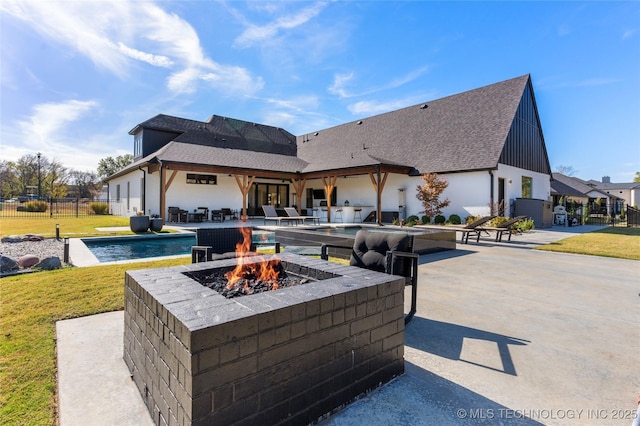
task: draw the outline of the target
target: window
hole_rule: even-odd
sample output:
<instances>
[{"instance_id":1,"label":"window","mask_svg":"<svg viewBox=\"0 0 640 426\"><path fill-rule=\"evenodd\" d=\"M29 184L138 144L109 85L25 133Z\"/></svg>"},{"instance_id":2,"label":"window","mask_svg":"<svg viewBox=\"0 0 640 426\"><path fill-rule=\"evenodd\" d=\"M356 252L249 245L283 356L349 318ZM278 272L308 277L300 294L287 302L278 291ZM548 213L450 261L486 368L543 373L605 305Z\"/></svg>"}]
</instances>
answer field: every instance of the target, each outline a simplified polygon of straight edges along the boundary
<instances>
[{"instance_id":1,"label":"window","mask_svg":"<svg viewBox=\"0 0 640 426\"><path fill-rule=\"evenodd\" d=\"M134 137L134 157L138 157L142 156L143 152L142 147L142 131L139 131Z\"/></svg>"},{"instance_id":2,"label":"window","mask_svg":"<svg viewBox=\"0 0 640 426\"><path fill-rule=\"evenodd\" d=\"M120 184L117 184L116 187L116 201L119 202L121 201L121 189Z\"/></svg>"},{"instance_id":3,"label":"window","mask_svg":"<svg viewBox=\"0 0 640 426\"><path fill-rule=\"evenodd\" d=\"M217 175L189 174L187 174L186 183L189 184L198 184L217 185Z\"/></svg>"},{"instance_id":4,"label":"window","mask_svg":"<svg viewBox=\"0 0 640 426\"><path fill-rule=\"evenodd\" d=\"M522 198L532 198L532 177L522 176Z\"/></svg>"}]
</instances>

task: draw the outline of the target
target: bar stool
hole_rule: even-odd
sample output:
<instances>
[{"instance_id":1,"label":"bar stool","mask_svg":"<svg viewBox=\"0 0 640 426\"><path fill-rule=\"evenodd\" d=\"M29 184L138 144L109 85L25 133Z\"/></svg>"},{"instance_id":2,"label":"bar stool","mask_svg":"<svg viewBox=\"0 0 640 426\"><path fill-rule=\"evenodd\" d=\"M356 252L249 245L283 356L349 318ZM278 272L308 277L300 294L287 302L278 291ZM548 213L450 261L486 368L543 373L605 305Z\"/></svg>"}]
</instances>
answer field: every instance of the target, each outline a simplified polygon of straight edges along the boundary
<instances>
[{"instance_id":1,"label":"bar stool","mask_svg":"<svg viewBox=\"0 0 640 426\"><path fill-rule=\"evenodd\" d=\"M320 208L320 220L324 219L328 221L328 209L326 208Z\"/></svg>"},{"instance_id":2,"label":"bar stool","mask_svg":"<svg viewBox=\"0 0 640 426\"><path fill-rule=\"evenodd\" d=\"M335 211L335 216L334 221L338 221L343 222L342 214L343 210L342 208L337 208Z\"/></svg>"},{"instance_id":3,"label":"bar stool","mask_svg":"<svg viewBox=\"0 0 640 426\"><path fill-rule=\"evenodd\" d=\"M361 214L362 208L354 208L354 221L355 223L357 217L359 220L359 222L362 222L362 219Z\"/></svg>"}]
</instances>

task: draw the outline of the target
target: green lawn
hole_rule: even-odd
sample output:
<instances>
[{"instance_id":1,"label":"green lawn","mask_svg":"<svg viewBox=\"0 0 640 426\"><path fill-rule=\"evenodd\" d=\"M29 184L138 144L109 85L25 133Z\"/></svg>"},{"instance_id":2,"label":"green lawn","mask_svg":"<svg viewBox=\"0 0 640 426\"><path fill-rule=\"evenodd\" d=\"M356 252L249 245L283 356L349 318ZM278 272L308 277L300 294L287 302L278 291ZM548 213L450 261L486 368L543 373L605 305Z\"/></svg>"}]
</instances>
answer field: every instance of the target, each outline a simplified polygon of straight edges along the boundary
<instances>
[{"instance_id":1,"label":"green lawn","mask_svg":"<svg viewBox=\"0 0 640 426\"><path fill-rule=\"evenodd\" d=\"M128 270L185 264L190 262L189 257L171 260L79 268L66 268L56 271L34 273L0 279L0 425L52 425L56 423L56 395L55 321L123 309L123 290L124 272ZM569 238L539 249L625 258L640 260L640 230L628 228L611 228ZM109 216L91 216L86 218L40 219L2 219L1 228L2 235L33 233L51 237L55 236L55 224L60 223L61 236L78 237L100 235L110 235L95 230L95 227L128 226L128 219Z\"/></svg>"},{"instance_id":2,"label":"green lawn","mask_svg":"<svg viewBox=\"0 0 640 426\"><path fill-rule=\"evenodd\" d=\"M629 259L636 260L640 260L640 228L618 227L611 227L568 238L536 248L540 250L562 252Z\"/></svg>"}]
</instances>

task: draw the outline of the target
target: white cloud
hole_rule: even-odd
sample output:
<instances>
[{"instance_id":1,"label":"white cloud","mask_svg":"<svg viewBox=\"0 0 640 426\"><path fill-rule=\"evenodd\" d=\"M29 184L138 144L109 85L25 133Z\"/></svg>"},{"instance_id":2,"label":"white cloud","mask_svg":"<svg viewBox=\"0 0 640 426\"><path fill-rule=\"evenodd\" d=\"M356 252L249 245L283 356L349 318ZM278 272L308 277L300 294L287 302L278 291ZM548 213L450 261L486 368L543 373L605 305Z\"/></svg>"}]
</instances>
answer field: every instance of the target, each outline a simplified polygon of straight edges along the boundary
<instances>
[{"instance_id":1,"label":"white cloud","mask_svg":"<svg viewBox=\"0 0 640 426\"><path fill-rule=\"evenodd\" d=\"M61 103L48 103L37 105L33 108L34 114L25 121L18 122L18 126L21 130L28 143L36 145L54 145L58 143L60 132L66 125L77 120L94 108L98 106L98 102L92 101L69 100Z\"/></svg>"},{"instance_id":2,"label":"white cloud","mask_svg":"<svg viewBox=\"0 0 640 426\"><path fill-rule=\"evenodd\" d=\"M259 42L275 37L283 30L289 30L300 26L306 23L320 14L327 4L326 2L319 2L303 9L295 14L278 18L274 21L270 22L265 25L260 26L247 23L248 27L234 42L234 46L242 48L251 46Z\"/></svg>"},{"instance_id":3,"label":"white cloud","mask_svg":"<svg viewBox=\"0 0 640 426\"><path fill-rule=\"evenodd\" d=\"M40 152L49 159L55 159L70 169L92 171L96 169L99 159L112 154L106 154L100 150L110 150L114 143L105 143L104 138L98 142L93 140L100 137L94 134L88 135L75 134L69 130L72 125L92 112L99 107L99 103L95 101L68 100L60 103L47 103L36 105L28 118L18 122L13 126L4 125L2 132L3 144L2 149L4 158L14 161L25 155ZM91 149L97 147L101 149Z\"/></svg>"},{"instance_id":4,"label":"white cloud","mask_svg":"<svg viewBox=\"0 0 640 426\"><path fill-rule=\"evenodd\" d=\"M67 1L3 0L0 4L0 10L23 21L45 38L82 54L91 60L96 66L106 69L121 78L126 78L132 60L141 61L150 65L171 70L167 78L168 88L179 93L191 93L202 83L217 90L235 91L244 94L250 94L262 88L263 80L252 76L248 70L237 66L218 64L205 54L195 29L186 21L177 15L167 12L152 2L128 1L105 2L101 1Z\"/></svg>"},{"instance_id":5,"label":"white cloud","mask_svg":"<svg viewBox=\"0 0 640 426\"><path fill-rule=\"evenodd\" d=\"M626 40L633 37L637 31L638 30L633 29L632 30L628 30L624 31L622 36L622 40Z\"/></svg>"},{"instance_id":6,"label":"white cloud","mask_svg":"<svg viewBox=\"0 0 640 426\"><path fill-rule=\"evenodd\" d=\"M171 59L165 56L159 55L155 55L137 50L129 47L120 42L118 45L121 52L130 57L150 64L155 66L167 68L171 67L174 63Z\"/></svg>"},{"instance_id":7,"label":"white cloud","mask_svg":"<svg viewBox=\"0 0 640 426\"><path fill-rule=\"evenodd\" d=\"M356 116L369 116L395 110L420 103L425 101L426 97L421 95L414 95L401 99L391 100L383 102L369 101L360 101L348 106L349 111Z\"/></svg>"},{"instance_id":8,"label":"white cloud","mask_svg":"<svg viewBox=\"0 0 640 426\"><path fill-rule=\"evenodd\" d=\"M342 98L346 98L352 96L352 95L347 92L345 88L345 85L350 82L353 78L354 74L353 72L346 74L335 74L333 83L328 89L329 93L335 94Z\"/></svg>"},{"instance_id":9,"label":"white cloud","mask_svg":"<svg viewBox=\"0 0 640 426\"><path fill-rule=\"evenodd\" d=\"M410 71L406 75L398 77L385 84L367 89L359 93L350 92L345 87L354 80L354 74L353 72L346 74L335 74L333 84L327 89L331 93L337 95L341 98L348 98L367 95L386 90L394 89L417 79L429 70L429 66L423 66L423 67Z\"/></svg>"}]
</instances>

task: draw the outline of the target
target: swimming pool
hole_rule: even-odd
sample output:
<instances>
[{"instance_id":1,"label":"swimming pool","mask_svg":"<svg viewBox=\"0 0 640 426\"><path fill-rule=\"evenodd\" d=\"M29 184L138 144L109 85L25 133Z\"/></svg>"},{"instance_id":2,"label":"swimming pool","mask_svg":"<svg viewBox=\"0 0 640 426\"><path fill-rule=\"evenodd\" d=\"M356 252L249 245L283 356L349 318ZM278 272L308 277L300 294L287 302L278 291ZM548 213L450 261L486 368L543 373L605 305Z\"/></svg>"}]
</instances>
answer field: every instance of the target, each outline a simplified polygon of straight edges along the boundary
<instances>
[{"instance_id":1,"label":"swimming pool","mask_svg":"<svg viewBox=\"0 0 640 426\"><path fill-rule=\"evenodd\" d=\"M84 244L100 263L107 262L171 256L186 255L191 254L191 247L196 245L195 233L189 232L185 233L156 235L158 234L111 237L83 238L81 240ZM275 234L271 231L253 230L253 242L268 243L275 241Z\"/></svg>"},{"instance_id":2,"label":"swimming pool","mask_svg":"<svg viewBox=\"0 0 640 426\"><path fill-rule=\"evenodd\" d=\"M138 236L105 237L93 238L83 238L82 241L100 262L107 262L156 257L183 255L191 254L191 247L196 243L195 234L191 233L186 233L182 234L177 234Z\"/></svg>"}]
</instances>

